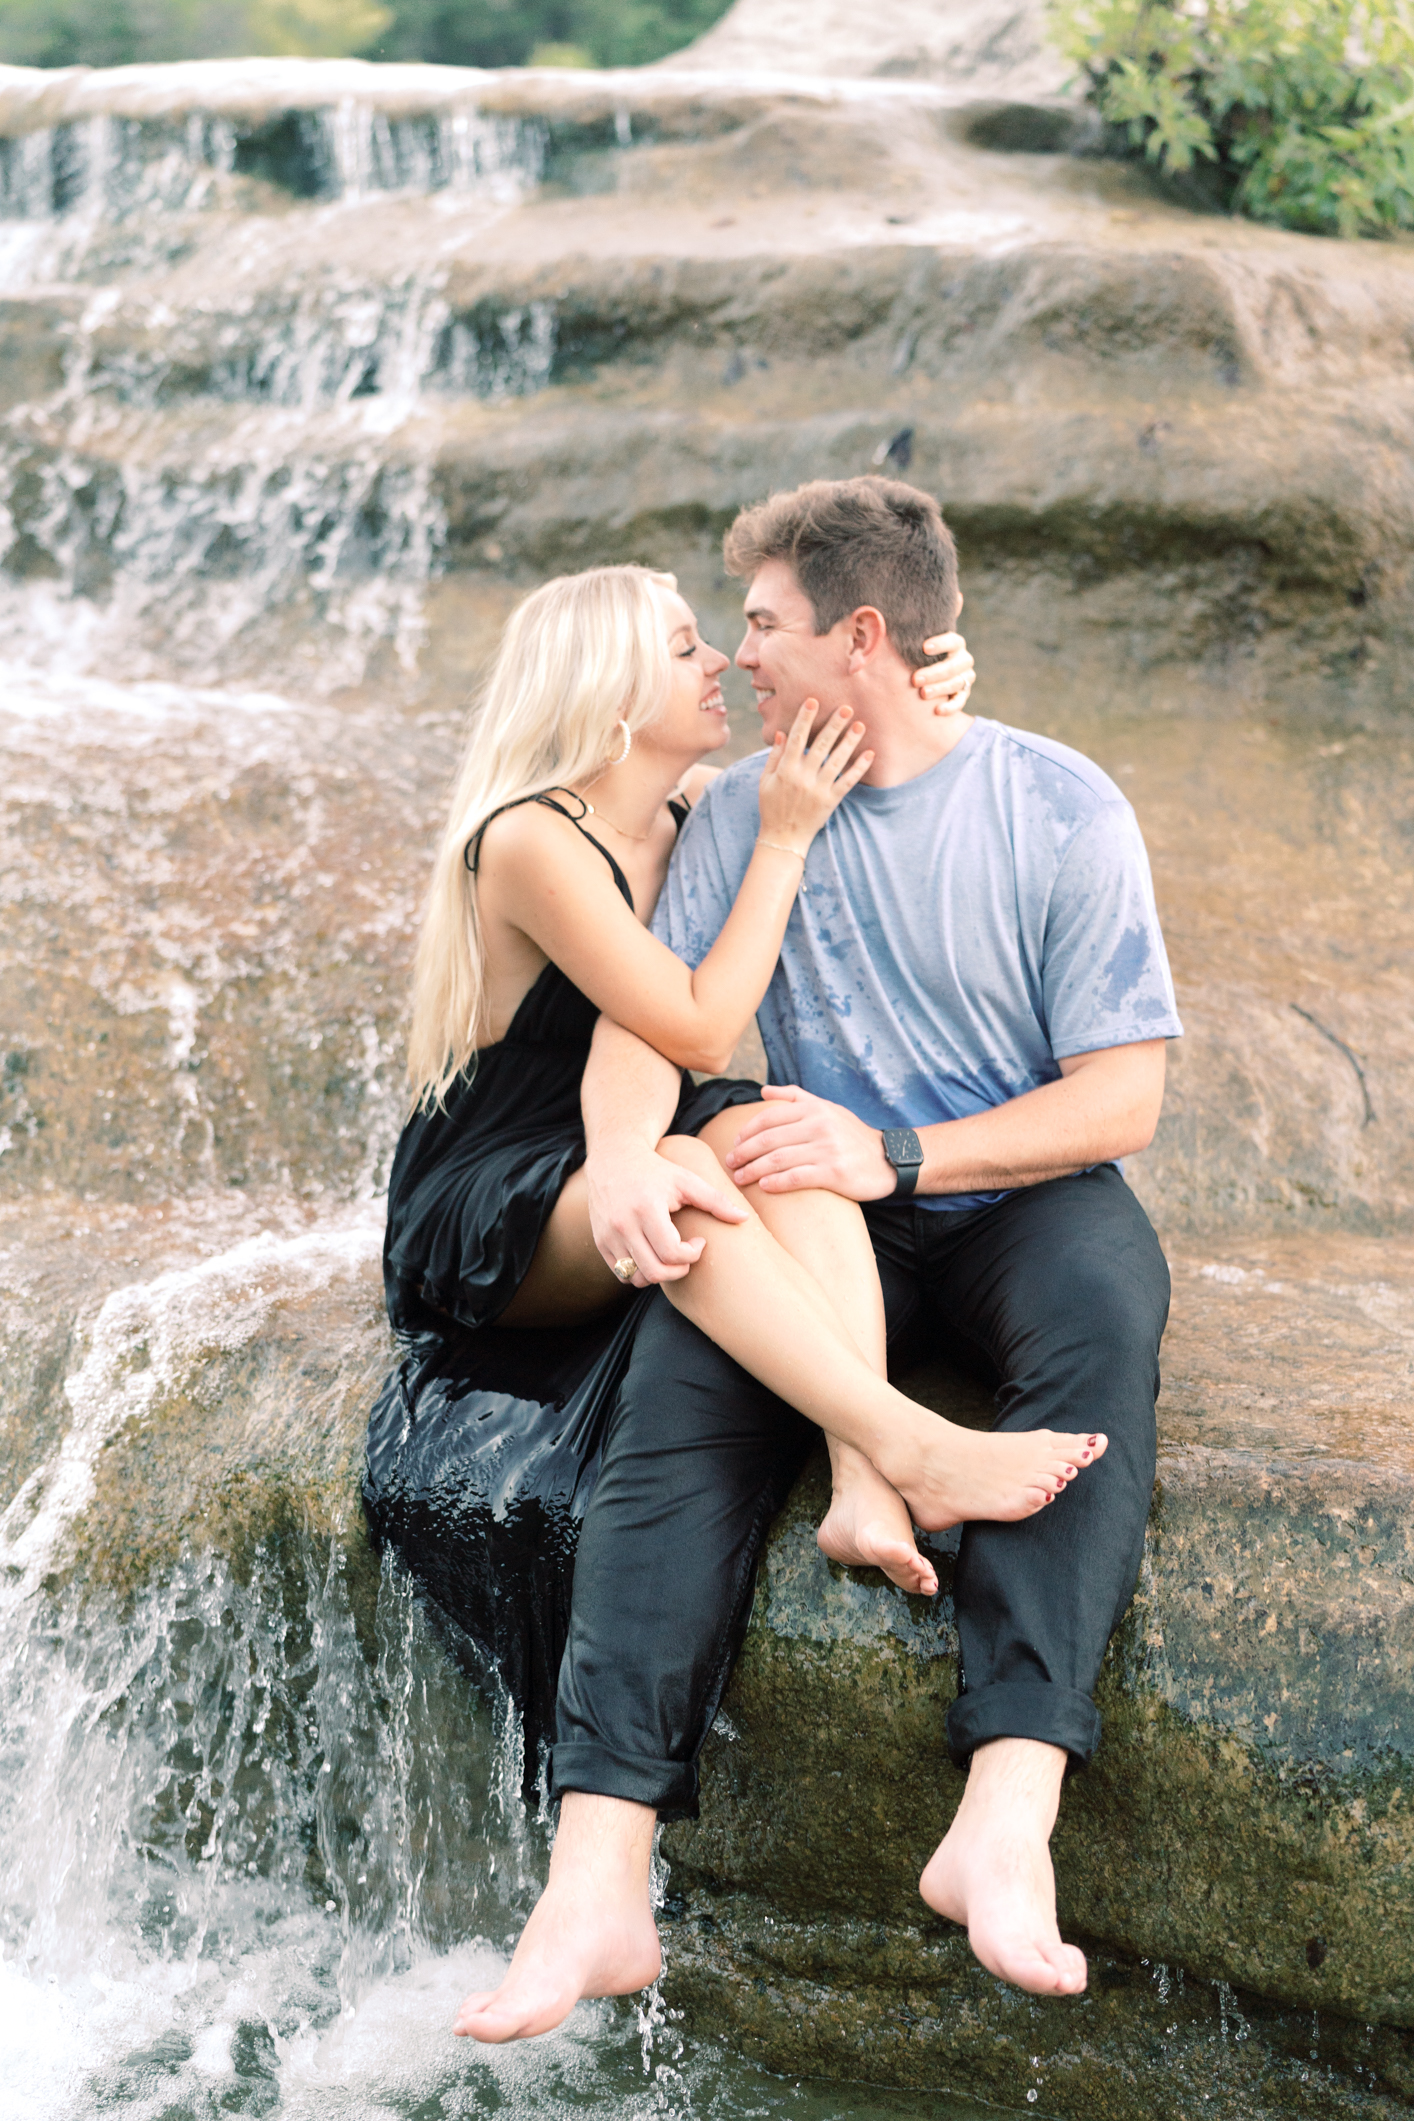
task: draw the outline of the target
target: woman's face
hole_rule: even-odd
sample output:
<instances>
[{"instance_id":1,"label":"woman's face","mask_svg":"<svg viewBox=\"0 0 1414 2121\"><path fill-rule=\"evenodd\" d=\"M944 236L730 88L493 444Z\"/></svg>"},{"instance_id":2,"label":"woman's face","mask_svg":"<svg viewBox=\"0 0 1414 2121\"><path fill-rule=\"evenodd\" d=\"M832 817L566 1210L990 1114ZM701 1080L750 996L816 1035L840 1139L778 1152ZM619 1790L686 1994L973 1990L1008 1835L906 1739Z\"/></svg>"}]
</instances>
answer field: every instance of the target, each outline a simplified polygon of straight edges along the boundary
<instances>
[{"instance_id":1,"label":"woman's face","mask_svg":"<svg viewBox=\"0 0 1414 2121\"><path fill-rule=\"evenodd\" d=\"M679 594L660 591L668 634L670 676L667 696L660 710L635 740L691 761L721 749L730 739L726 707L718 680L730 659L701 640L693 612Z\"/></svg>"}]
</instances>

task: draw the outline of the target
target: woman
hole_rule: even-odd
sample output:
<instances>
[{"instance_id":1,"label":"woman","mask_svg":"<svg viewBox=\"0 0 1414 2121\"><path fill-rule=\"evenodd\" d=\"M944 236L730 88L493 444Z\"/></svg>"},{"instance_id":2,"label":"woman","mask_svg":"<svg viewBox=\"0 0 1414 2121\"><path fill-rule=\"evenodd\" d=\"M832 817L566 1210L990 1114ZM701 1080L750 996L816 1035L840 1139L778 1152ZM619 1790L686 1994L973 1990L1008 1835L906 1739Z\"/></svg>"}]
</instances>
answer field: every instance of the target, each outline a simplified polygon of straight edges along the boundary
<instances>
[{"instance_id":1,"label":"woman","mask_svg":"<svg viewBox=\"0 0 1414 2121\"><path fill-rule=\"evenodd\" d=\"M424 1530L444 1522L451 1486L407 1455L442 1448L442 1430L424 1420L414 1438L410 1407L432 1380L464 1421L477 1393L476 1465L496 1468L499 1525L512 1461L518 1505L542 1512L523 1540L531 1574L566 1546L633 1324L632 1263L605 1264L590 1233L578 1091L595 1018L603 1010L680 1065L715 1077L685 1091L662 1152L721 1193L736 1194L720 1163L758 1086L720 1078L771 977L812 837L869 766L843 708L807 742L813 702L776 746L761 783L761 833L733 912L709 955L693 973L646 930L679 829L730 735L718 679L727 659L704 643L671 575L613 566L546 583L511 618L461 772L433 876L416 966L409 1063L414 1103L391 1173L385 1274L390 1320L417 1348L371 1430L368 1497L375 1528L405 1547L420 1543L387 1499L430 1481L439 1492ZM829 1193L765 1197L695 1245L699 1265L663 1293L767 1385L825 1429L840 1484L819 1538L834 1559L880 1566L908 1590L932 1593L937 1581L912 1534L974 1517L1016 1519L1046 1505L1104 1446L1046 1432L995 1437L957 1428L897 1393L883 1377L882 1303L859 1209ZM548 1721L560 1628L553 1616L527 1644L525 1605L562 1606L568 1587L516 1585L508 1613L505 1572L484 1555L480 1583L447 1582L445 1554L420 1571L498 1665L537 1737ZM463 1493L472 1477L464 1452L455 1475ZM533 1408L556 1416L538 1434Z\"/></svg>"}]
</instances>

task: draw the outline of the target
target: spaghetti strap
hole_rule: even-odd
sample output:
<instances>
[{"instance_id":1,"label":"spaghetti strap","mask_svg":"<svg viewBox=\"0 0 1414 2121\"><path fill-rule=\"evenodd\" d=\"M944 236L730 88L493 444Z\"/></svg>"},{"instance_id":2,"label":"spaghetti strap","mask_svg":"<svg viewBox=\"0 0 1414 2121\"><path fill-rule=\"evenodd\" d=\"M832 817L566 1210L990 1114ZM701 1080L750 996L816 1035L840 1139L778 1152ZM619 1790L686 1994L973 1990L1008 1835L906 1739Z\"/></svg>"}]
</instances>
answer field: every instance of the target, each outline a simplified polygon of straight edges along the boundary
<instances>
[{"instance_id":1,"label":"spaghetti strap","mask_svg":"<svg viewBox=\"0 0 1414 2121\"><path fill-rule=\"evenodd\" d=\"M634 903L632 890L627 878L609 849L584 827L582 819L592 813L584 798L571 789L555 788L514 799L492 811L481 823L462 851L464 864L473 877L478 874L482 837L490 823L505 812L528 802L535 802L551 809L568 820L608 863L617 887L632 910ZM562 794L581 806L577 815L553 798Z\"/></svg>"}]
</instances>

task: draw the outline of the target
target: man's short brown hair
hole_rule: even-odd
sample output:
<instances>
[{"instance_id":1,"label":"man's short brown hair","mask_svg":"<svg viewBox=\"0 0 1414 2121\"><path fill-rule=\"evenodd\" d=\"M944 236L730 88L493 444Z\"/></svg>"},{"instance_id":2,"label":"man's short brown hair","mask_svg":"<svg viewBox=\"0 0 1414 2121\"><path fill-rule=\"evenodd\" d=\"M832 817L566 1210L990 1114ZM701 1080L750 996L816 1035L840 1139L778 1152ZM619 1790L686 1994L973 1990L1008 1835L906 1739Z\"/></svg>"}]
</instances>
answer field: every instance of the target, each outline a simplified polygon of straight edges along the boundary
<instances>
[{"instance_id":1,"label":"man's short brown hair","mask_svg":"<svg viewBox=\"0 0 1414 2121\"><path fill-rule=\"evenodd\" d=\"M747 579L770 560L787 562L812 607L817 635L862 606L875 607L885 619L891 644L910 670L927 662L924 640L953 628L960 606L956 549L935 498L905 483L873 475L838 481L816 480L742 511L724 537L724 559L730 573Z\"/></svg>"}]
</instances>

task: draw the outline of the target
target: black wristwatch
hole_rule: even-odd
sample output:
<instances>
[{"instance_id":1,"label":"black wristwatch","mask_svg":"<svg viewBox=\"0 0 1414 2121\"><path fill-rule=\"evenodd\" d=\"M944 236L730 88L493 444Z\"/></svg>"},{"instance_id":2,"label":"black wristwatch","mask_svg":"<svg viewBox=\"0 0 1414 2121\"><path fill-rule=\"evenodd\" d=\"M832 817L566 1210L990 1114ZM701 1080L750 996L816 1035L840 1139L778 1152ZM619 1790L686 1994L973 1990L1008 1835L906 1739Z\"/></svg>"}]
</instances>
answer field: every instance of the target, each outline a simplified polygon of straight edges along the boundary
<instances>
[{"instance_id":1,"label":"black wristwatch","mask_svg":"<svg viewBox=\"0 0 1414 2121\"><path fill-rule=\"evenodd\" d=\"M913 1128L886 1128L882 1130L883 1154L896 1171L896 1182L892 1198L903 1199L914 1193L924 1161L924 1152L918 1134Z\"/></svg>"}]
</instances>

